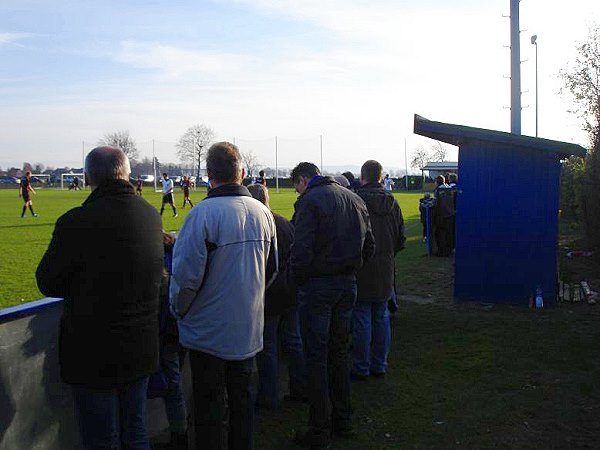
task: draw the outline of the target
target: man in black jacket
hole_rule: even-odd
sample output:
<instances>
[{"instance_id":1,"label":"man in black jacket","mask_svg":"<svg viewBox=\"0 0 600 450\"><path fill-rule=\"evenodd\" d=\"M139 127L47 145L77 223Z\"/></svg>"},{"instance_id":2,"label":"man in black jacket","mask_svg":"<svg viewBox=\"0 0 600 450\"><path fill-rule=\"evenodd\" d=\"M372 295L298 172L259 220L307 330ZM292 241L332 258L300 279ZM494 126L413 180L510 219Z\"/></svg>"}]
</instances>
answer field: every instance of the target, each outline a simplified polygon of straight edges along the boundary
<instances>
[{"instance_id":1,"label":"man in black jacket","mask_svg":"<svg viewBox=\"0 0 600 450\"><path fill-rule=\"evenodd\" d=\"M314 449L329 447L331 433L347 437L352 435L352 410L350 398L349 341L353 307L356 300L356 273L364 261L370 258L374 252L374 242L366 206L360 197L337 183L333 178L320 176L318 168L312 163L302 162L293 169L291 177L299 196L292 221L295 227L295 236L291 251L290 265L292 275L298 287L298 303L307 370L307 391L310 408L307 432L296 436L296 442Z\"/></svg>"},{"instance_id":2,"label":"man in black jacket","mask_svg":"<svg viewBox=\"0 0 600 450\"><path fill-rule=\"evenodd\" d=\"M280 405L278 371L278 335L283 337L282 347L287 358L289 374L289 394L287 398L301 400L306 397L306 387L305 366L302 341L300 332L295 290L290 282L287 270L290 250L294 235L294 227L289 221L273 211L276 229L279 266L279 272L274 280L265 293L263 349L257 356L257 364L259 376L259 380L256 404L261 408L270 409L278 409ZM253 197L269 208L269 196L267 186L257 183L247 187Z\"/></svg>"},{"instance_id":3,"label":"man in black jacket","mask_svg":"<svg viewBox=\"0 0 600 450\"><path fill-rule=\"evenodd\" d=\"M390 322L387 304L394 288L394 256L404 245L404 224L401 209L391 193L386 191L381 183L382 167L378 161L368 160L361 167L361 186L356 193L364 200L368 210L376 245L374 256L362 266L357 275L358 292L356 305L353 312L353 364L352 373L355 378L363 379L369 376L383 376L387 369L387 360L391 339Z\"/></svg>"},{"instance_id":4,"label":"man in black jacket","mask_svg":"<svg viewBox=\"0 0 600 450\"><path fill-rule=\"evenodd\" d=\"M130 166L127 157L119 148L97 147L88 154L85 161L86 178L93 190L82 205L69 211L58 219L50 244L37 269L36 276L39 289L44 295L64 298L64 309L60 324L59 357L62 381L72 385L82 441L85 448L149 448L144 419L148 376L158 368L158 300L163 264L162 224L157 211L136 193L129 182Z\"/></svg>"}]
</instances>

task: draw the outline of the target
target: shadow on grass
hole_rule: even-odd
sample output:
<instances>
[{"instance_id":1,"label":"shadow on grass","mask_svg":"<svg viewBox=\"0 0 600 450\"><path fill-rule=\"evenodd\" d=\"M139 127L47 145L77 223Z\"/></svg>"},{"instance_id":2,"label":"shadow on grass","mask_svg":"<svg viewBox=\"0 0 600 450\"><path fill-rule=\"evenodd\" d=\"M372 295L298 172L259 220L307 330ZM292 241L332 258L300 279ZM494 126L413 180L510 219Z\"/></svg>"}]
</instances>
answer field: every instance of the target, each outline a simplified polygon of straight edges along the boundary
<instances>
[{"instance_id":1,"label":"shadow on grass","mask_svg":"<svg viewBox=\"0 0 600 450\"><path fill-rule=\"evenodd\" d=\"M34 224L22 224L22 223L11 225L4 225L0 226L0 229L16 229L31 228L42 227L53 226L56 224L53 222L38 222Z\"/></svg>"},{"instance_id":2,"label":"shadow on grass","mask_svg":"<svg viewBox=\"0 0 600 450\"><path fill-rule=\"evenodd\" d=\"M417 236L397 259L397 287L401 296L427 299L426 305L403 301L397 316L392 323L392 348L389 359L389 371L385 379L371 379L353 384L354 419L357 435L354 439L333 441L332 449L475 448L561 448L597 448L600 429L600 305L562 303L553 309L535 310L517 306L456 303L452 300L453 259L424 257ZM262 449L297 449L291 442L294 431L305 427L308 412L306 405L288 404L281 412L259 415L255 447ZM599 280L600 270L597 265L590 267L588 261L586 277Z\"/></svg>"}]
</instances>

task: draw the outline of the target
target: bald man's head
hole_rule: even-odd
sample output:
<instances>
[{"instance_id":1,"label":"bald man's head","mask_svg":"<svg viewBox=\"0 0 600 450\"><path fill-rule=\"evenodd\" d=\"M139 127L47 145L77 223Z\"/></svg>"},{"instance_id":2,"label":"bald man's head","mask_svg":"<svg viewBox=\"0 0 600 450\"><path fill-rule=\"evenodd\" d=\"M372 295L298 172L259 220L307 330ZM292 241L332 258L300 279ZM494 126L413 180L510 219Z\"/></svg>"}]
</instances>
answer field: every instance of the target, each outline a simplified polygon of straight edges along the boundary
<instances>
[{"instance_id":1,"label":"bald man's head","mask_svg":"<svg viewBox=\"0 0 600 450\"><path fill-rule=\"evenodd\" d=\"M114 147L104 146L97 147L90 151L85 160L85 171L88 183L93 187L97 187L106 182L119 179L129 181L129 176L131 172L128 158L122 150Z\"/></svg>"}]
</instances>

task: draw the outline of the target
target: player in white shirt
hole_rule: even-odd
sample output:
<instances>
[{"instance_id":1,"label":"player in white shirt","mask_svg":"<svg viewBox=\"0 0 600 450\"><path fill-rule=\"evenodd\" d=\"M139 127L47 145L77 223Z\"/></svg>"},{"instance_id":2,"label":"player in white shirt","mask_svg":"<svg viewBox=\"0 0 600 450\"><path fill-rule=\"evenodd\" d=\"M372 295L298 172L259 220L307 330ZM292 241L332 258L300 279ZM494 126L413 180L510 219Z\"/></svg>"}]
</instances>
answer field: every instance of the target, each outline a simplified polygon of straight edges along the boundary
<instances>
[{"instance_id":1,"label":"player in white shirt","mask_svg":"<svg viewBox=\"0 0 600 450\"><path fill-rule=\"evenodd\" d=\"M161 205L160 214L162 217L166 203L170 204L173 210L173 217L178 217L177 211L174 205L174 201L173 190L174 185L173 180L169 178L167 173L162 173L163 179L162 186L163 194L162 203Z\"/></svg>"},{"instance_id":2,"label":"player in white shirt","mask_svg":"<svg viewBox=\"0 0 600 450\"><path fill-rule=\"evenodd\" d=\"M384 190L387 192L392 192L392 187L393 189L394 184L393 180L389 177L389 173L388 175L387 173L383 181L384 186Z\"/></svg>"}]
</instances>

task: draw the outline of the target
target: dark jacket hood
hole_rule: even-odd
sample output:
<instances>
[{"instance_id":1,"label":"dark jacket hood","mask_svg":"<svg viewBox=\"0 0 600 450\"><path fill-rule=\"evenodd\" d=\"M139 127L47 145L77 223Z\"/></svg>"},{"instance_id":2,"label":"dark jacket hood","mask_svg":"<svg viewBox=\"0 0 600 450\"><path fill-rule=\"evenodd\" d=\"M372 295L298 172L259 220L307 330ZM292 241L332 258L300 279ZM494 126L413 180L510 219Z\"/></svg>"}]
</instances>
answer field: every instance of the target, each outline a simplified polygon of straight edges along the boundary
<instances>
[{"instance_id":1,"label":"dark jacket hood","mask_svg":"<svg viewBox=\"0 0 600 450\"><path fill-rule=\"evenodd\" d=\"M380 215L384 216L390 214L395 204L395 200L392 194L386 192L381 184L377 183L369 183L360 187L356 192L366 203L370 215Z\"/></svg>"}]
</instances>

